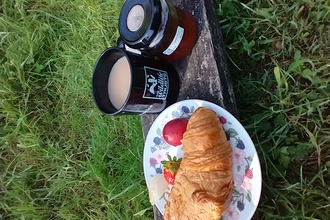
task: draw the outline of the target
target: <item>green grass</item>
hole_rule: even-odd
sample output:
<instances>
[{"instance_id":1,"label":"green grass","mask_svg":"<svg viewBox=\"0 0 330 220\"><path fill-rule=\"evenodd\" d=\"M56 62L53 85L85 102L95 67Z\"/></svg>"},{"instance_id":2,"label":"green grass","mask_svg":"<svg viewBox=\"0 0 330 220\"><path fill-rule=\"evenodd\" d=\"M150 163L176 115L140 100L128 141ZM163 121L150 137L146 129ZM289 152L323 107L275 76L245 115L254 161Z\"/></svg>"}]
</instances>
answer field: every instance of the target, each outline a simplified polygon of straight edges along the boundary
<instances>
[{"instance_id":1,"label":"green grass","mask_svg":"<svg viewBox=\"0 0 330 220\"><path fill-rule=\"evenodd\" d=\"M263 191L259 208L262 219L329 219L330 209L330 115L330 22L330 1L318 1L314 0L300 1L263 0L255 1L224 0L219 2L218 12L221 20L220 24L225 42L233 76L241 121L244 125L255 142L262 163L263 177Z\"/></svg>"},{"instance_id":2,"label":"green grass","mask_svg":"<svg viewBox=\"0 0 330 220\"><path fill-rule=\"evenodd\" d=\"M117 18L123 2L115 0L103 1L67 1L59 0L14 1L8 0L1 3L0 33L1 39L0 53L1 71L0 87L1 93L0 197L0 214L8 219L146 219L152 214L143 177L142 162L143 140L139 117L125 117L115 118L102 116L94 105L91 94L91 73L96 59L105 48L114 44L118 36L117 29ZM149 211L143 216L144 211Z\"/></svg>"},{"instance_id":3,"label":"green grass","mask_svg":"<svg viewBox=\"0 0 330 220\"><path fill-rule=\"evenodd\" d=\"M142 164L143 141L139 117L105 117L96 109L91 97L91 74L96 58L106 48L114 44L118 36L117 27L118 14L123 1L111 0L106 1L94 0L73 1L55 0L5 0L0 2L0 149L0 215L6 219L151 219L152 214L143 177ZM330 84L330 23L330 2L323 0L284 1L276 0L245 1L231 0L218 0L220 24L227 49L230 66L234 81L240 119L254 140L261 160L263 173L263 191L259 208L262 219L327 219L330 214Z\"/></svg>"}]
</instances>

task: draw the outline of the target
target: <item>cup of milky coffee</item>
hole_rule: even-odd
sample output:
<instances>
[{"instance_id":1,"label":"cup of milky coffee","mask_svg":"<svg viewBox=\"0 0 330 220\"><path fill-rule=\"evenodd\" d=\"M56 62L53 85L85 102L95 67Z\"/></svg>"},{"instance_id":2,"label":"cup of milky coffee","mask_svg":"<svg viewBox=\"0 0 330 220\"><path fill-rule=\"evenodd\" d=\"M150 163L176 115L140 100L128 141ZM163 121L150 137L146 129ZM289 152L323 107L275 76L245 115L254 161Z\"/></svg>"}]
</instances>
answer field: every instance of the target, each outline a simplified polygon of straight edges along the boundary
<instances>
[{"instance_id":1,"label":"cup of milky coffee","mask_svg":"<svg viewBox=\"0 0 330 220\"><path fill-rule=\"evenodd\" d=\"M177 101L180 87L180 81L177 73L173 66L164 61L158 60L134 53L121 48L113 47L105 50L99 57L95 65L92 78L92 91L94 100L96 105L101 112L107 115L138 114L148 114L159 113L169 106Z\"/></svg>"}]
</instances>

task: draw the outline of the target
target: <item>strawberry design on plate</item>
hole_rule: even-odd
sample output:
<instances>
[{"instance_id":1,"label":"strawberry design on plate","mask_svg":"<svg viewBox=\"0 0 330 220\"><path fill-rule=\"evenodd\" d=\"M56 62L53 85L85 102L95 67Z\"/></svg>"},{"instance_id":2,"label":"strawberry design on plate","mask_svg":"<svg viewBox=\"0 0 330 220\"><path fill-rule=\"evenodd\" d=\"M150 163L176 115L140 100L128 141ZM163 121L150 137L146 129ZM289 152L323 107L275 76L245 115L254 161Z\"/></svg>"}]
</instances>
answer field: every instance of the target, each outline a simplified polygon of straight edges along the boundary
<instances>
[{"instance_id":1,"label":"strawberry design on plate","mask_svg":"<svg viewBox=\"0 0 330 220\"><path fill-rule=\"evenodd\" d=\"M163 165L164 170L163 175L164 173L164 178L167 182L168 184L173 185L174 185L175 179L176 173L177 175L177 170L179 169L182 159L183 158L177 159L175 155L173 158L169 155L167 155L168 159L161 162Z\"/></svg>"}]
</instances>

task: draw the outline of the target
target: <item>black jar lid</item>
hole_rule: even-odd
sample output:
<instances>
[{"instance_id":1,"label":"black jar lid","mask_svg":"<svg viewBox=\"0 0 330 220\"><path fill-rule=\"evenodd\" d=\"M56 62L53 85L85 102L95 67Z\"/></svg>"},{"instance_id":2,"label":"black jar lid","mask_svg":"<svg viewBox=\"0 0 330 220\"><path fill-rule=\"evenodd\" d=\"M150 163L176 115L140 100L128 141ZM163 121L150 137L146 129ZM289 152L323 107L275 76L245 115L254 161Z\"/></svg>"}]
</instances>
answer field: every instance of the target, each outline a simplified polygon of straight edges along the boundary
<instances>
[{"instance_id":1,"label":"black jar lid","mask_svg":"<svg viewBox=\"0 0 330 220\"><path fill-rule=\"evenodd\" d=\"M157 33L159 29L161 22L161 5L160 0L126 0L121 10L119 21L119 32L124 42L130 47L136 49L142 48L150 44L153 39Z\"/></svg>"}]
</instances>

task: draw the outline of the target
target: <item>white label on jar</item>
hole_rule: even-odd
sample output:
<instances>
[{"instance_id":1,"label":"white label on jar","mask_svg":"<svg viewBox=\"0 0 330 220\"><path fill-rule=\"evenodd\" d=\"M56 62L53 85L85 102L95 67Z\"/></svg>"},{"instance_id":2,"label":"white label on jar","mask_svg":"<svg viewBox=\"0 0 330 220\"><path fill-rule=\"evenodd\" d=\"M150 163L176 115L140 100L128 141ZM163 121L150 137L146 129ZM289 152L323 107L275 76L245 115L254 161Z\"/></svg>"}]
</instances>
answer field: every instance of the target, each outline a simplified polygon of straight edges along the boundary
<instances>
[{"instance_id":1,"label":"white label on jar","mask_svg":"<svg viewBox=\"0 0 330 220\"><path fill-rule=\"evenodd\" d=\"M184 31L184 29L182 27L178 26L175 36L173 40L169 46L163 53L163 54L167 55L171 55L176 49L179 45L183 37Z\"/></svg>"}]
</instances>

